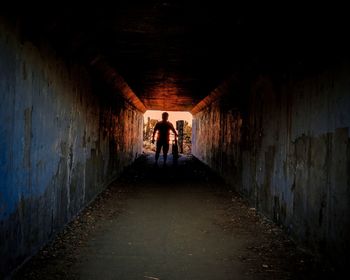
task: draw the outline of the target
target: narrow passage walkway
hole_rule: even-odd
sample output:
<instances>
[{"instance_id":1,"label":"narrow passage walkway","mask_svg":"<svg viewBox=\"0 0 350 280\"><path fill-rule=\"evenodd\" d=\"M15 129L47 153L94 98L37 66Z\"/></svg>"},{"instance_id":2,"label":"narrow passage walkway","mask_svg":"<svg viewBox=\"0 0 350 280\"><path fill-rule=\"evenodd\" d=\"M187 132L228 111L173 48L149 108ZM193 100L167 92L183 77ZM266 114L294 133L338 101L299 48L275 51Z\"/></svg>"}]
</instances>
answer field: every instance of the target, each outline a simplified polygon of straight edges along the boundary
<instances>
[{"instance_id":1,"label":"narrow passage walkway","mask_svg":"<svg viewBox=\"0 0 350 280\"><path fill-rule=\"evenodd\" d=\"M283 235L281 230L256 214L255 209L251 208L204 165L191 156L181 156L177 166L171 165L171 157L167 167L154 167L153 154L149 153L144 155L125 171L122 177L113 183L62 232L52 244L44 248L16 274L15 279L170 279L317 279L315 264L310 256L297 249L294 244Z\"/></svg>"}]
</instances>

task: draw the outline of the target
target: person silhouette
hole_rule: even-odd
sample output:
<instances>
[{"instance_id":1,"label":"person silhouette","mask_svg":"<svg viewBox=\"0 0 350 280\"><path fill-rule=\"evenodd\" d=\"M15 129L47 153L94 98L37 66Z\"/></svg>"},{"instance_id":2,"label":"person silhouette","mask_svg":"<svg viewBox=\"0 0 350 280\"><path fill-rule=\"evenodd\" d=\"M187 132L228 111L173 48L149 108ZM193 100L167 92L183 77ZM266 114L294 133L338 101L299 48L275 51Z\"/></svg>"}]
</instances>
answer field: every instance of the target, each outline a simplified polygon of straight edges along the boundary
<instances>
[{"instance_id":1,"label":"person silhouette","mask_svg":"<svg viewBox=\"0 0 350 280\"><path fill-rule=\"evenodd\" d=\"M154 128L153 134L152 137L152 142L154 145L156 132L158 131L157 138L156 149L155 160L155 164L157 165L161 149L163 148L164 166L166 165L167 156L168 150L169 152L170 131L172 131L175 135L175 140L178 135L172 123L168 121L169 115L167 112L163 112L162 115L162 121L157 122Z\"/></svg>"}]
</instances>

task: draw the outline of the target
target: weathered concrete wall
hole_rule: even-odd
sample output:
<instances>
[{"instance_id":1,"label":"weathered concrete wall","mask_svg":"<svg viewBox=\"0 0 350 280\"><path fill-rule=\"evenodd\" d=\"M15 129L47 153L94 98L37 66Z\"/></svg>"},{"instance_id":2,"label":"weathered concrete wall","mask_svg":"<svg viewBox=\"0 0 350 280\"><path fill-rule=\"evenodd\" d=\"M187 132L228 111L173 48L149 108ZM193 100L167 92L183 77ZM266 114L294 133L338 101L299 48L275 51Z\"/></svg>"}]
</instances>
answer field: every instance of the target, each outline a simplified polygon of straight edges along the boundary
<instances>
[{"instance_id":1,"label":"weathered concrete wall","mask_svg":"<svg viewBox=\"0 0 350 280\"><path fill-rule=\"evenodd\" d=\"M142 152L142 114L127 103L122 101L118 104L102 101L101 92L94 94L89 73L82 67L66 63L55 55L48 47L37 47L28 42L21 42L17 31L8 25L0 22L0 113L1 117L0 138L0 277L8 273L49 240L108 184L116 176Z\"/></svg>"},{"instance_id":2,"label":"weathered concrete wall","mask_svg":"<svg viewBox=\"0 0 350 280\"><path fill-rule=\"evenodd\" d=\"M242 117L240 112L235 108L226 108L219 98L194 116L192 124L192 154L207 164L222 175L228 182L236 187L240 187L236 179L240 177L241 168L240 145L241 137Z\"/></svg>"},{"instance_id":3,"label":"weathered concrete wall","mask_svg":"<svg viewBox=\"0 0 350 280\"><path fill-rule=\"evenodd\" d=\"M328 256L339 263L348 262L350 249L350 78L350 67L343 65L318 74L292 75L267 75L256 78L239 94L248 96L248 106L234 109L234 99L224 96L212 103L194 116L193 137L193 154L217 171L242 194L246 196L257 209L284 226L298 240L310 249Z\"/></svg>"}]
</instances>

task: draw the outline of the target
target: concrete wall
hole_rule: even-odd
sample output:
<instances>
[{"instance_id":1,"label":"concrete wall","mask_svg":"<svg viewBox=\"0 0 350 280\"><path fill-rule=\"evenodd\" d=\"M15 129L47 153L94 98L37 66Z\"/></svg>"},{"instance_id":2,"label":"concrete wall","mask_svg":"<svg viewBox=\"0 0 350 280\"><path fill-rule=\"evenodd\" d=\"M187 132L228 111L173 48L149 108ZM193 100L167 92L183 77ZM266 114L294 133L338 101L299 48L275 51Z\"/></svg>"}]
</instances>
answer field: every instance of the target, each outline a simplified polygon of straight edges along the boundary
<instances>
[{"instance_id":1,"label":"concrete wall","mask_svg":"<svg viewBox=\"0 0 350 280\"><path fill-rule=\"evenodd\" d=\"M212 167L251 202L258 210L282 225L301 243L314 251L329 257L337 263L345 263L349 261L350 243L350 76L350 66L340 65L329 70L324 70L314 74L265 75L256 77L240 92L225 92L221 98L212 103L194 116L193 131L193 154ZM235 101L231 95L246 96L247 106L235 108Z\"/></svg>"},{"instance_id":2,"label":"concrete wall","mask_svg":"<svg viewBox=\"0 0 350 280\"><path fill-rule=\"evenodd\" d=\"M240 177L241 169L241 155L240 145L241 137L242 117L240 111L235 108L226 108L219 98L194 116L192 123L192 154L218 172L231 184L238 188L240 184L236 179Z\"/></svg>"},{"instance_id":3,"label":"concrete wall","mask_svg":"<svg viewBox=\"0 0 350 280\"><path fill-rule=\"evenodd\" d=\"M18 32L8 25L0 22L0 117L1 121L0 135L0 278L8 273L49 240L107 185L116 176L142 152L142 114L121 99L118 104L102 101L102 92L94 92L91 82L91 76L83 67L66 63L45 46L38 47L19 39Z\"/></svg>"}]
</instances>

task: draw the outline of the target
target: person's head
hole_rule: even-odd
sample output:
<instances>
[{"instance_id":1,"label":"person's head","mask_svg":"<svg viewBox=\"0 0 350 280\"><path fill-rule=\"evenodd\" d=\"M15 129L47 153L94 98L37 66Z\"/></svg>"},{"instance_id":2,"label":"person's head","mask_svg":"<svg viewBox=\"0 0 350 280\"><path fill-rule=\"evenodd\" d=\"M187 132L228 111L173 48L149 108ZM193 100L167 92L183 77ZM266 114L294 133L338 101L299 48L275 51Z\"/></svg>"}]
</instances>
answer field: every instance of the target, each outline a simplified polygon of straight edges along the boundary
<instances>
[{"instance_id":1,"label":"person's head","mask_svg":"<svg viewBox=\"0 0 350 280\"><path fill-rule=\"evenodd\" d=\"M162 119L163 121L167 121L169 116L170 115L166 112L163 112L162 115Z\"/></svg>"}]
</instances>

